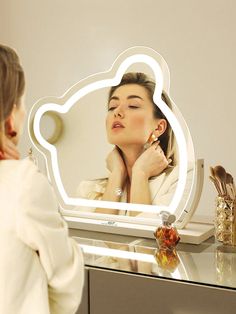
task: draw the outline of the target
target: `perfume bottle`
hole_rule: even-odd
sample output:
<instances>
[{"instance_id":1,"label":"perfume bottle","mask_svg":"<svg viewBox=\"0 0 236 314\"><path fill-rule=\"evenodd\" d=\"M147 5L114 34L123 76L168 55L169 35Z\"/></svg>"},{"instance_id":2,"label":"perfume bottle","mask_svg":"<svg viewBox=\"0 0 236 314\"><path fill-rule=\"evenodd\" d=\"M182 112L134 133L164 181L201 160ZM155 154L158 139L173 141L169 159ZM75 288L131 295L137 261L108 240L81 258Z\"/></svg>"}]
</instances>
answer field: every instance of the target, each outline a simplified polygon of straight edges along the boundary
<instances>
[{"instance_id":1,"label":"perfume bottle","mask_svg":"<svg viewBox=\"0 0 236 314\"><path fill-rule=\"evenodd\" d=\"M175 249L175 248L178 243L180 239L179 235L176 228L172 225L175 221L176 220L175 216L166 211L161 211L160 214L162 221L162 225L158 227L154 233L154 235L156 239L158 248L161 249L167 249L171 250Z\"/></svg>"},{"instance_id":2,"label":"perfume bottle","mask_svg":"<svg viewBox=\"0 0 236 314\"><path fill-rule=\"evenodd\" d=\"M174 272L178 266L180 262L176 249L168 250L170 249L157 249L154 255L158 265L162 270L165 270L170 272Z\"/></svg>"}]
</instances>

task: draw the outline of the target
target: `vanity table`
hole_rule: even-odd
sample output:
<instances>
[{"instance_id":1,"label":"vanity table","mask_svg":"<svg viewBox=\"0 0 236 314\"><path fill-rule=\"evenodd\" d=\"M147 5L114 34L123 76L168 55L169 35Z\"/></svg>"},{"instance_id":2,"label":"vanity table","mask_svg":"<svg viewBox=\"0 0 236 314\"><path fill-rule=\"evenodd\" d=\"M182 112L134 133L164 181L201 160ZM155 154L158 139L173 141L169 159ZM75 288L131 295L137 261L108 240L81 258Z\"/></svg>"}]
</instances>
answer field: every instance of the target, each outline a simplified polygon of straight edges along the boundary
<instances>
[{"instance_id":1,"label":"vanity table","mask_svg":"<svg viewBox=\"0 0 236 314\"><path fill-rule=\"evenodd\" d=\"M60 205L60 211L68 224L71 234L82 248L84 253L86 270L85 285L82 303L77 314L123 314L127 313L196 314L200 313L209 314L236 313L236 249L225 248L211 239L199 244L178 244L177 253L168 256L156 249L156 242L152 238L155 228L160 225L160 215L163 210L176 215L176 224L183 242L200 243L213 235L214 228L212 224L189 222L197 208L203 187L204 169L204 161L196 159L192 138L186 123L179 109L168 96L168 101L163 101L163 91L169 94L170 84L170 75L168 65L162 56L151 48L136 46L128 49L119 55L108 72L98 73L80 81L59 98L51 97L40 99L31 110L29 118L29 128L31 139L34 145L47 159L47 173L56 192ZM102 200L108 175L105 161L114 144L108 143L106 133L110 132L102 127L107 118L107 98L111 87L117 86L124 74L129 72L144 73L157 83L152 99L168 121L175 137L178 150L178 163L168 175L163 173L157 175L158 183L154 179L149 181L152 205L132 203L127 203L122 198L123 191L119 190L119 201ZM116 215L94 212L94 208L103 208L120 210L121 214ZM52 135L40 132L47 129L47 122L50 118L53 122L55 131ZM122 214L128 210L139 211L143 214L136 217ZM91 141L94 137L96 131L96 143L91 152ZM90 120L92 111L95 120ZM140 143L142 150L145 139ZM91 129L91 123L97 127ZM100 185L103 180L105 185Z\"/></svg>"},{"instance_id":2,"label":"vanity table","mask_svg":"<svg viewBox=\"0 0 236 314\"><path fill-rule=\"evenodd\" d=\"M184 244L180 243L177 247L177 259L172 262L172 267L162 267L155 256L157 251L155 240L117 235L70 229L70 235L81 245L84 252L85 264L85 287L82 302L77 314L122 314L144 314L148 313L175 314L230 314L236 313L236 248L223 246L212 238L199 245Z\"/></svg>"}]
</instances>

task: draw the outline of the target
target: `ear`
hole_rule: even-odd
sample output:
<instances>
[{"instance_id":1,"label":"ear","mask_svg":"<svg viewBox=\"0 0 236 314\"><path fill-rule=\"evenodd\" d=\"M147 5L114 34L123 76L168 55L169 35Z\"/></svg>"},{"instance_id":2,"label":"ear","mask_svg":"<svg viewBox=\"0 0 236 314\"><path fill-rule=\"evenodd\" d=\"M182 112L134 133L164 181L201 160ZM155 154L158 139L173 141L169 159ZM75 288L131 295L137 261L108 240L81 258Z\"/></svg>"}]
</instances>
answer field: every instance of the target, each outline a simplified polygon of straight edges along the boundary
<instances>
[{"instance_id":1,"label":"ear","mask_svg":"<svg viewBox=\"0 0 236 314\"><path fill-rule=\"evenodd\" d=\"M167 127L167 123L166 119L159 119L157 122L156 127L154 132L157 137L159 137L166 131Z\"/></svg>"},{"instance_id":2,"label":"ear","mask_svg":"<svg viewBox=\"0 0 236 314\"><path fill-rule=\"evenodd\" d=\"M16 105L14 105L12 110L10 114L5 121L5 131L6 135L10 136L11 138L12 136L12 134L15 133L14 121L15 119L15 111Z\"/></svg>"}]
</instances>

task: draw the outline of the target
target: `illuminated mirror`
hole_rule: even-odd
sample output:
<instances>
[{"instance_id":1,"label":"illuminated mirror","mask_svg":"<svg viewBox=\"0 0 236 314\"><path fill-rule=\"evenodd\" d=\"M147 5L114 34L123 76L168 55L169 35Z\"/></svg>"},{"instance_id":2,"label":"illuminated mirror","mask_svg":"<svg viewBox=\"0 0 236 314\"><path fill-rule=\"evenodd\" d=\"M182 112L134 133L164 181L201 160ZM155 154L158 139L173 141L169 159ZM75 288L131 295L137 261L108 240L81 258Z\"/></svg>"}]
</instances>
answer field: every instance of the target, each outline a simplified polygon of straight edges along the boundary
<instances>
[{"instance_id":1,"label":"illuminated mirror","mask_svg":"<svg viewBox=\"0 0 236 314\"><path fill-rule=\"evenodd\" d=\"M202 189L197 182L197 170L193 145L190 133L183 117L170 96L170 76L167 64L161 55L152 49L145 47L134 47L125 51L117 58L109 71L93 75L79 82L70 89L61 98L49 97L39 100L32 109L29 118L29 130L31 138L36 148L45 156L47 163L48 175L57 192L61 205L63 214L73 217L79 217L87 223L96 224L100 222L103 227L106 222L111 225L120 222L142 226L148 225L156 226L159 220L159 214L161 210L166 210L176 215L177 223L182 227L187 223L196 206L196 190ZM146 152L146 161L138 165L148 165L150 171L149 157L157 161L156 151L160 148L160 154L164 152L162 136L165 132L168 124L176 143L175 150L175 164L172 157L168 160L169 164L149 177L148 182L149 202L138 202L134 198L135 202L130 202L132 191L142 180L137 179L136 186L131 183L132 174L127 169L125 153L131 151L131 143L136 150L137 145L142 145L144 151L135 154L135 161ZM103 198L108 185L108 179L111 173L107 168L106 158L116 146L127 171L126 176L129 180L129 184L114 185L112 190L117 200ZM122 79L128 73L142 73L155 84L154 95L150 97L143 86L136 84L125 84L119 87L108 98L111 87L119 85ZM150 147L144 146L150 135L151 129L158 129L159 125L154 123L162 120L167 120L160 127L159 145L155 143ZM157 107L162 116L155 119L147 115L154 110L152 106ZM138 85L138 89L132 91L131 87ZM126 141L133 136L134 143ZM124 92L124 86L129 86L128 90ZM125 144L118 139L122 137ZM50 123L52 130L48 132ZM148 111L146 97L148 100ZM155 147L153 152L149 151Z\"/></svg>"}]
</instances>

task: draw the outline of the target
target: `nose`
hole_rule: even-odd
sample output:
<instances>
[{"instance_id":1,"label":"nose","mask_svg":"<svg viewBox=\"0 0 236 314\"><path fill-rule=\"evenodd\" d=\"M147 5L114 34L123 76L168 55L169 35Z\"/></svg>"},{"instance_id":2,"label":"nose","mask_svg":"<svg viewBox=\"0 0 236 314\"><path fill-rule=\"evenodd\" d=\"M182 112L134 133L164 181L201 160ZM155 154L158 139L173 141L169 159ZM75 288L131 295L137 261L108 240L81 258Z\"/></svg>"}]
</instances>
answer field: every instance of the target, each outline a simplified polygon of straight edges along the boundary
<instances>
[{"instance_id":1,"label":"nose","mask_svg":"<svg viewBox=\"0 0 236 314\"><path fill-rule=\"evenodd\" d=\"M120 107L119 105L113 112L114 112L114 117L117 117L124 118L124 112Z\"/></svg>"}]
</instances>

